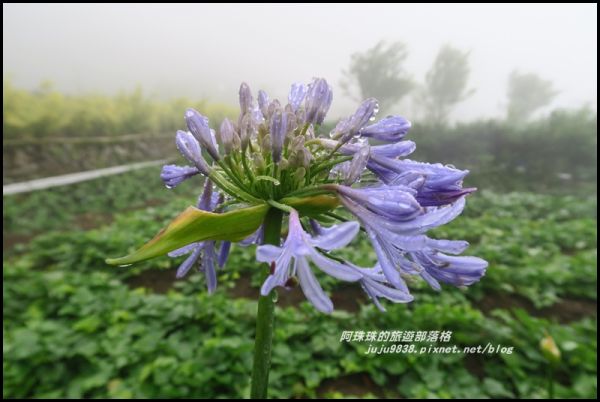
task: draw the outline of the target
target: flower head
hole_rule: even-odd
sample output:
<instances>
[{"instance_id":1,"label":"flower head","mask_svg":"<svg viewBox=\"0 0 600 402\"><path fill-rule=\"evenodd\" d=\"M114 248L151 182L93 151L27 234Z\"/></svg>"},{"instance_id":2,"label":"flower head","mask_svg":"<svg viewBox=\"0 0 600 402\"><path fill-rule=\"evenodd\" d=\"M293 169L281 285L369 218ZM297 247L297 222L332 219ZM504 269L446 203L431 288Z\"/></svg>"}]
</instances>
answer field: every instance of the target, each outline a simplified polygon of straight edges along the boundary
<instances>
[{"instance_id":1,"label":"flower head","mask_svg":"<svg viewBox=\"0 0 600 402\"><path fill-rule=\"evenodd\" d=\"M318 310L328 313L333 309L332 301L317 281L316 270L342 281L357 282L379 309L384 310L381 298L398 304L412 301L408 278L421 278L437 291L444 284L462 287L474 284L485 274L488 263L477 257L461 255L469 245L464 241L431 238L427 231L445 224L459 216L465 206L466 197L476 189L462 186L468 171L437 163L427 163L406 159L416 148L415 142L405 139L411 127L411 122L402 116L391 115L375 121L379 108L378 101L372 97L363 101L353 114L339 121L328 136L319 131L333 100L332 88L325 79L315 78L307 85L298 82L292 85L285 103L271 98L260 89L255 101L249 86L244 82L239 89L240 116L235 120L223 119L217 132L210 127L209 119L193 109L186 110L185 118L189 131L177 131L176 146L191 166L165 165L160 176L170 189L195 176L205 176L204 190L197 205L199 210L213 212L208 214L189 213L174 226L189 239L181 248L170 252L170 256L189 255L176 272L179 278L196 266L205 273L209 292L216 288L216 268L224 265L233 242L245 247L257 244L256 259L271 265L271 273L261 286L261 293L267 296L275 287L288 288L298 283L306 297ZM251 215L240 214L239 220L231 222L231 213L238 211L265 211L270 208L277 208L289 214L287 237L281 242L263 244L268 226L257 221L251 226L238 229ZM348 245L357 236L371 242L374 257L372 267L360 267L335 255L338 250ZM180 229L182 220L198 215L207 222L224 222L209 227L196 223L211 234L192 236ZM327 227L320 224L333 219L342 221ZM347 214L335 212L336 208L344 209ZM369 144L371 139L385 144Z\"/></svg>"}]
</instances>

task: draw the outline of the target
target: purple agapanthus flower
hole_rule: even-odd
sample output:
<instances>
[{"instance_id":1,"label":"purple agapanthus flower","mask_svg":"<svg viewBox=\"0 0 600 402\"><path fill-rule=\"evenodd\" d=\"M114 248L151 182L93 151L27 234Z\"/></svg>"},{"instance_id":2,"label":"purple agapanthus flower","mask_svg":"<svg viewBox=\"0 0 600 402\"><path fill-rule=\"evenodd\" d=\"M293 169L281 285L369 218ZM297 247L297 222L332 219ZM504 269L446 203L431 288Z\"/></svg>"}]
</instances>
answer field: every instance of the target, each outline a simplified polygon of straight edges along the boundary
<instances>
[{"instance_id":1,"label":"purple agapanthus flower","mask_svg":"<svg viewBox=\"0 0 600 402\"><path fill-rule=\"evenodd\" d=\"M454 220L465 207L466 197L476 189L463 186L463 181L469 172L452 166L405 159L416 149L416 143L406 139L412 122L401 116L391 115L375 121L379 106L376 99L370 98L362 102L353 114L339 121L329 135L319 132L332 102L333 91L325 79L315 78L307 85L296 83L292 85L286 102L270 99L262 89L255 100L249 85L242 83L239 92L240 116L235 120L223 119L217 134L210 126L208 118L193 109L188 109L185 118L189 131L177 131L176 146L190 166L165 165L160 176L169 189L194 176L205 176L205 186L197 208L205 211L224 212L237 208L260 205L281 209L289 214L287 238L278 244L264 245L266 225L262 225L252 234L237 243L241 246L257 245L257 260L271 264L271 273L261 286L261 294L267 295L276 287L289 288L298 282L307 299L320 311L329 313L334 309L331 300L316 279L313 268L342 281L357 282L379 309L384 310L381 298L396 303L406 303L412 301L407 279L420 277L436 290L441 290L441 283L462 287L471 285L481 279L487 268L487 262L477 257L461 255L469 245L466 241L431 238L426 232ZM178 277L183 276L196 265L206 274L209 293L216 288L216 267L224 265L232 246L231 242L216 238L193 243L171 252L171 256L189 255L176 272ZM337 250L348 245L356 237L363 237L371 243L375 260L372 267L360 267L335 255ZM308 216L309 232L303 228L301 218L303 210L294 204L319 203L324 195L337 198L340 206L357 219L349 222L341 215L317 206ZM340 223L326 227L317 222L338 219ZM384 143L370 144L371 139ZM334 202L326 208L337 208Z\"/></svg>"}]
</instances>

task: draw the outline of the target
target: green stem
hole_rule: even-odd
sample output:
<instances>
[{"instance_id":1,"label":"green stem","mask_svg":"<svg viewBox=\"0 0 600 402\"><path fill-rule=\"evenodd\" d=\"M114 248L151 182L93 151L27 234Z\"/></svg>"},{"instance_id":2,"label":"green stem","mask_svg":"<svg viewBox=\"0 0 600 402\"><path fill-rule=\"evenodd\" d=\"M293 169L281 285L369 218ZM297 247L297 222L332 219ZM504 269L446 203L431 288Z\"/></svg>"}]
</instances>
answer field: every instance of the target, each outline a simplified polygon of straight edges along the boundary
<instances>
[{"instance_id":1,"label":"green stem","mask_svg":"<svg viewBox=\"0 0 600 402\"><path fill-rule=\"evenodd\" d=\"M285 194L284 198L302 196L310 196L330 193L333 191L324 189L323 190L322 186L315 186L311 187L308 187L301 189Z\"/></svg>"},{"instance_id":2,"label":"green stem","mask_svg":"<svg viewBox=\"0 0 600 402\"><path fill-rule=\"evenodd\" d=\"M242 159L241 157L243 167L247 177L248 177L251 183L253 183L255 179L254 176L253 172L250 169L247 163L246 157L246 153L244 151L242 154Z\"/></svg>"},{"instance_id":3,"label":"green stem","mask_svg":"<svg viewBox=\"0 0 600 402\"><path fill-rule=\"evenodd\" d=\"M326 163L322 164L324 165L319 165L312 171L311 176L312 177L324 170L329 169L336 165L353 159L353 156L345 156L331 161L331 160Z\"/></svg>"},{"instance_id":4,"label":"green stem","mask_svg":"<svg viewBox=\"0 0 600 402\"><path fill-rule=\"evenodd\" d=\"M554 399L554 370L553 363L550 362L548 365L548 375L547 373L548 381L548 399Z\"/></svg>"},{"instance_id":5,"label":"green stem","mask_svg":"<svg viewBox=\"0 0 600 402\"><path fill-rule=\"evenodd\" d=\"M274 310L276 295L276 291L272 290L268 296L259 296L257 317L254 358L250 396L253 399L267 399L268 379L271 360L271 352L274 324ZM274 208L270 208L266 216L263 224L264 236L264 244L270 244L279 246L283 214L281 210Z\"/></svg>"}]
</instances>

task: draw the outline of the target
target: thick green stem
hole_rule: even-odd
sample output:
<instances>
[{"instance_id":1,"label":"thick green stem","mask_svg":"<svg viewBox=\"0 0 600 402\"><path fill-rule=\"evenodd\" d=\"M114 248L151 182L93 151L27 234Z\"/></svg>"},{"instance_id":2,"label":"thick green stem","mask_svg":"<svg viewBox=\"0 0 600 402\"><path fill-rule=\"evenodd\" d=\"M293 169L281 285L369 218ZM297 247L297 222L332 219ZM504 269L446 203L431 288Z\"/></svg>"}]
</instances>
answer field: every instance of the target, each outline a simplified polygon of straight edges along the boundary
<instances>
[{"instance_id":1,"label":"thick green stem","mask_svg":"<svg viewBox=\"0 0 600 402\"><path fill-rule=\"evenodd\" d=\"M259 296L257 317L254 358L250 396L253 399L267 399L268 379L271 360L271 353L274 323L274 311L276 295L276 291L274 289L268 296ZM270 244L279 246L283 214L281 210L274 208L270 208L265 218L263 227L264 233L264 240L263 244Z\"/></svg>"}]
</instances>

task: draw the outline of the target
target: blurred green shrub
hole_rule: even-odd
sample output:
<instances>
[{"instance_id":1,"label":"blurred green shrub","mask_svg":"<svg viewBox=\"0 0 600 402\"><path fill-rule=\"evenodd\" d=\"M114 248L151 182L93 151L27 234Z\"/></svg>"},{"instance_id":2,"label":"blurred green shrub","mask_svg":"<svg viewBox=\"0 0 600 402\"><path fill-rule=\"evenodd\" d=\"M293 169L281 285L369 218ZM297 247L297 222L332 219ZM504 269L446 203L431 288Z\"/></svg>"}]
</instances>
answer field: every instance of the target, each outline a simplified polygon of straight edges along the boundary
<instances>
[{"instance_id":1,"label":"blurred green shrub","mask_svg":"<svg viewBox=\"0 0 600 402\"><path fill-rule=\"evenodd\" d=\"M489 120L470 123L460 123L453 127L442 127L416 123L410 133L409 138L417 142L417 150L410 158L432 162L437 161L453 164L460 168L470 169L471 173L467 178L467 184L497 191L528 191L560 194L575 191L595 194L597 171L597 114L588 107L576 110L556 110L548 117L521 126L508 121Z\"/></svg>"},{"instance_id":2,"label":"blurred green shrub","mask_svg":"<svg viewBox=\"0 0 600 402\"><path fill-rule=\"evenodd\" d=\"M183 114L186 108L193 107L201 111L210 118L219 122L225 117L234 115L237 111L226 105L180 98L167 101L161 101L147 95L139 88L129 93L123 92L115 96L109 96L97 94L77 95L66 95L55 90L50 82L42 83L38 89L31 92L17 88L6 78L3 82L3 139L32 139L58 137L111 136L119 135L169 132L183 127Z\"/></svg>"}]
</instances>

